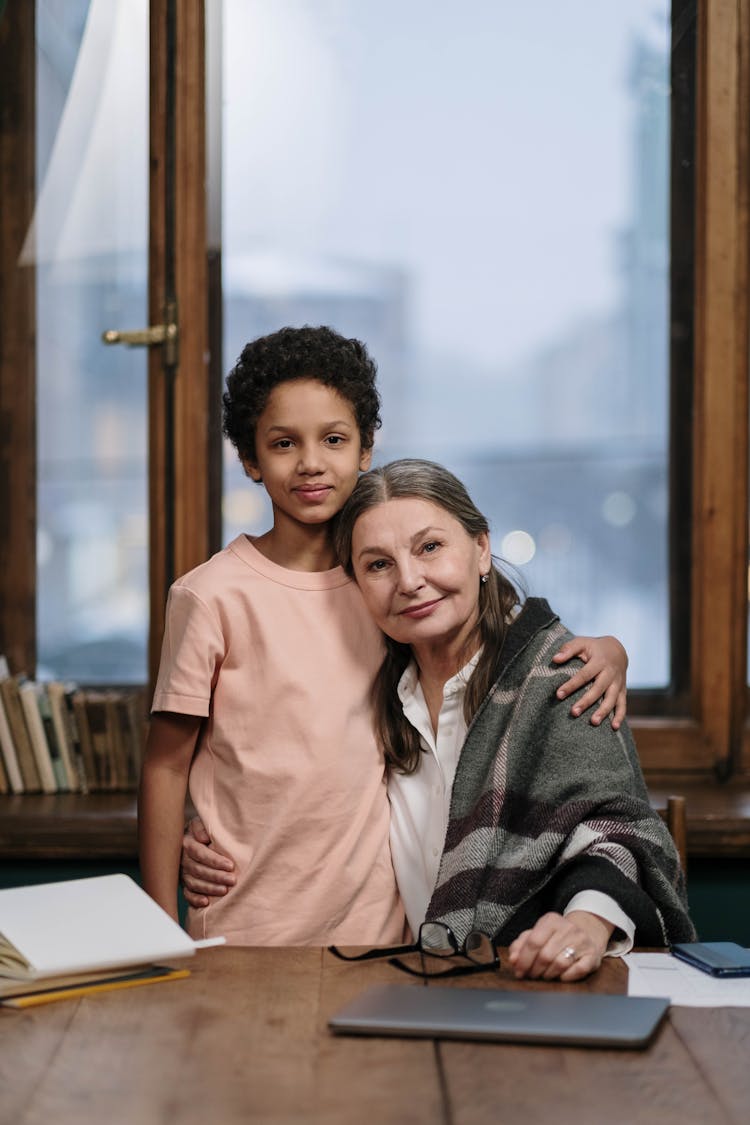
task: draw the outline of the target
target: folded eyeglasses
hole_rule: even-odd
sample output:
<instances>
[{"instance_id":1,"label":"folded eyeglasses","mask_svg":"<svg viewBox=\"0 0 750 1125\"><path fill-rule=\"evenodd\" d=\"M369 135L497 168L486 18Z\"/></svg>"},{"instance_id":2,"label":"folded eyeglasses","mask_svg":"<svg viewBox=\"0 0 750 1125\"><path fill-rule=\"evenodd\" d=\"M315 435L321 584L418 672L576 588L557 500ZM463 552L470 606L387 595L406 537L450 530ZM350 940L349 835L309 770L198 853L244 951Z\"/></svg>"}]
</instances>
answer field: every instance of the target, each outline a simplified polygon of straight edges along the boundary
<instances>
[{"instance_id":1,"label":"folded eyeglasses","mask_svg":"<svg viewBox=\"0 0 750 1125\"><path fill-rule=\"evenodd\" d=\"M421 978L452 977L491 970L500 966L500 959L493 941L488 934L477 930L470 931L461 946L449 925L439 922L425 922L420 925L417 943L387 948L380 948L357 954L347 954L335 946L328 947L330 952L340 959L346 961L360 961L387 958L390 964L402 971ZM439 969L424 958L431 957L443 960L455 956L465 957L471 964ZM400 960L400 955L417 952L422 955L423 970L415 969Z\"/></svg>"}]
</instances>

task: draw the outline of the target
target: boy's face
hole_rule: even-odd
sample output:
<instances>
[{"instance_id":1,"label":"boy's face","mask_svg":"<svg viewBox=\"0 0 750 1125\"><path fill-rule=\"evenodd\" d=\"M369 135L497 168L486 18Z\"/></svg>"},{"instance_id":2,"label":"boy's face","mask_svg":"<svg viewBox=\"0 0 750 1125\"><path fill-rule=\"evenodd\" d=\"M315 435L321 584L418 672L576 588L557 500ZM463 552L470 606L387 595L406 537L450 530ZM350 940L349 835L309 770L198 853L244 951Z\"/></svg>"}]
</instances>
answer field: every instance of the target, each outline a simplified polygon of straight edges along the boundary
<instances>
[{"instance_id":1,"label":"boy's face","mask_svg":"<svg viewBox=\"0 0 750 1125\"><path fill-rule=\"evenodd\" d=\"M266 406L258 421L255 434L256 462L243 461L246 470L253 480L262 481L273 503L275 524L282 515L297 523L316 525L327 522L337 514L351 494L360 472L369 468L373 451L362 449L359 427L351 404L335 390L313 379L299 379L279 384L271 393Z\"/></svg>"}]
</instances>

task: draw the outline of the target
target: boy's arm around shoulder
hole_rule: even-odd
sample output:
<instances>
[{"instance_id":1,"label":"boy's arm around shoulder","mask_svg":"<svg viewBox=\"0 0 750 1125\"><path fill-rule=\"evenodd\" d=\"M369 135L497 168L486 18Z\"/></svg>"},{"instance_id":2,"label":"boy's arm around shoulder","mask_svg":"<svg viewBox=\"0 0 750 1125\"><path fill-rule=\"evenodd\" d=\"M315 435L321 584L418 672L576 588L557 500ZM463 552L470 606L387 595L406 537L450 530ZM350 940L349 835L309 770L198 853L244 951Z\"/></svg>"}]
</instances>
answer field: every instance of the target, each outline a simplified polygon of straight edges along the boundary
<instances>
[{"instance_id":1,"label":"boy's arm around shoulder","mask_svg":"<svg viewBox=\"0 0 750 1125\"><path fill-rule=\"evenodd\" d=\"M577 717L593 706L598 704L590 719L592 725L599 725L606 716L610 714L613 728L618 729L626 715L626 676L629 658L624 647L614 636L592 637L580 637L576 636L566 642L552 658L554 663L563 664L577 656L582 662L582 667L572 675L569 681L558 689L557 698L563 699L578 691L582 687L587 686L587 690L576 702L571 709L571 714Z\"/></svg>"},{"instance_id":2,"label":"boy's arm around shoulder","mask_svg":"<svg viewBox=\"0 0 750 1125\"><path fill-rule=\"evenodd\" d=\"M140 781L138 805L139 858L144 889L177 921L177 890L184 821L185 800L190 766L203 720L200 716L184 715L171 712L158 712L152 715Z\"/></svg>"}]
</instances>

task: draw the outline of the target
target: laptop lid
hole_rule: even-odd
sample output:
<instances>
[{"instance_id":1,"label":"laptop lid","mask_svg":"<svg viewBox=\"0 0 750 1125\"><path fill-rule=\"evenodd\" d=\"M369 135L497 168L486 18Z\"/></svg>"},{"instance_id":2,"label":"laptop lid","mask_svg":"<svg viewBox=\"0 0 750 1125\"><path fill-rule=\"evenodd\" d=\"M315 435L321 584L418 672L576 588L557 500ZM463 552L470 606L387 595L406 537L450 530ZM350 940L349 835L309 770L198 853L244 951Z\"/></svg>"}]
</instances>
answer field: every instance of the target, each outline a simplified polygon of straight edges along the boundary
<instances>
[{"instance_id":1,"label":"laptop lid","mask_svg":"<svg viewBox=\"0 0 750 1125\"><path fill-rule=\"evenodd\" d=\"M330 1017L329 1026L335 1033L493 1040L498 1041L616 1047L639 1047L647 1044L669 1007L669 999L580 993L509 991L401 984L375 985Z\"/></svg>"}]
</instances>

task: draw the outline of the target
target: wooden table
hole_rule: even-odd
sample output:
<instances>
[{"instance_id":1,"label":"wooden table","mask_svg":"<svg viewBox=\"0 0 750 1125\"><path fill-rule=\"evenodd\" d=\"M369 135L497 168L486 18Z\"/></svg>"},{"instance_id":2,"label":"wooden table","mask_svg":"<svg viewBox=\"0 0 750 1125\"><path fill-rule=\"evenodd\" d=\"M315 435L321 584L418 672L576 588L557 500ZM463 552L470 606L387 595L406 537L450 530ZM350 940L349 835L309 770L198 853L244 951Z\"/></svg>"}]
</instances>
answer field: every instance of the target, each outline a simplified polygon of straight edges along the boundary
<instances>
[{"instance_id":1,"label":"wooden table","mask_svg":"<svg viewBox=\"0 0 750 1125\"><path fill-rule=\"evenodd\" d=\"M0 1122L4 1125L195 1125L318 1123L322 1125L517 1125L635 1125L642 1122L657 1125L746 1125L750 1117L750 1009L674 1009L646 1050L609 1050L406 1039L334 1037L326 1029L327 1016L372 983L406 979L385 963L344 964L321 949L216 948L200 952L189 964L193 973L185 980L87 997L23 1011L0 1009ZM504 973L463 978L429 987L487 986L625 991L627 970L621 961L609 961L587 982L574 986L518 984Z\"/></svg>"}]
</instances>

